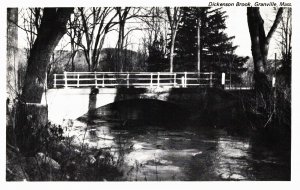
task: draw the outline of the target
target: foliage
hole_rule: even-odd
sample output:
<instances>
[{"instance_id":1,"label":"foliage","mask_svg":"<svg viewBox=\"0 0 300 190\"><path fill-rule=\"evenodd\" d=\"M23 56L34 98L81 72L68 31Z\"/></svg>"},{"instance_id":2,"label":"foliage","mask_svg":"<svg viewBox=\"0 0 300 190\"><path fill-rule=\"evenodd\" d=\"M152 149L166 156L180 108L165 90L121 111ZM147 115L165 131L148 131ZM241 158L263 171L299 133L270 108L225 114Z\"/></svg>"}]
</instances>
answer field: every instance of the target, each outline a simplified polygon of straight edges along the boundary
<instances>
[{"instance_id":1,"label":"foliage","mask_svg":"<svg viewBox=\"0 0 300 190\"><path fill-rule=\"evenodd\" d=\"M284 79L287 83L288 87L290 87L291 79L291 71L292 51L292 9L290 8L284 8L283 16L282 16L279 28L279 34L280 38L278 47L281 51L281 58L282 56L281 63L281 67L279 70L279 74L284 76Z\"/></svg>"},{"instance_id":2,"label":"foliage","mask_svg":"<svg viewBox=\"0 0 300 190\"><path fill-rule=\"evenodd\" d=\"M7 180L10 181L20 180L39 181L51 180L60 181L93 181L114 180L122 176L123 174L120 168L122 164L121 160L124 158L115 158L109 151L100 149L90 148L85 144L83 142L79 144L75 142L76 138L75 136L70 137L65 135L65 130L62 126L49 123L42 127L33 126L26 127L26 131L23 131L23 135L28 135L27 138L20 138L20 136L15 134L15 132L11 126L7 126L8 131L7 138ZM14 145L14 139L18 138L18 146Z\"/></svg>"},{"instance_id":3,"label":"foliage","mask_svg":"<svg viewBox=\"0 0 300 190\"><path fill-rule=\"evenodd\" d=\"M165 58L163 50L163 41L161 40L159 41L155 41L151 44L148 45L148 47L149 55L147 60L148 66L147 70L150 71L157 72L162 71L166 71L169 69L168 60L169 59Z\"/></svg>"},{"instance_id":4,"label":"foliage","mask_svg":"<svg viewBox=\"0 0 300 190\"><path fill-rule=\"evenodd\" d=\"M228 37L224 30L226 29L226 24L225 22L226 18L225 11L219 8L199 7L184 7L183 10L184 14L179 27L176 43L176 70L188 70L195 71L197 64L197 31L198 19L200 19L200 42L201 64L201 71L211 71L219 73L222 72L228 73L232 72L232 80L239 81L241 73L247 70L243 67L248 58L249 57L243 57L237 56L233 51L238 47L233 45L232 40L234 36Z\"/></svg>"}]
</instances>

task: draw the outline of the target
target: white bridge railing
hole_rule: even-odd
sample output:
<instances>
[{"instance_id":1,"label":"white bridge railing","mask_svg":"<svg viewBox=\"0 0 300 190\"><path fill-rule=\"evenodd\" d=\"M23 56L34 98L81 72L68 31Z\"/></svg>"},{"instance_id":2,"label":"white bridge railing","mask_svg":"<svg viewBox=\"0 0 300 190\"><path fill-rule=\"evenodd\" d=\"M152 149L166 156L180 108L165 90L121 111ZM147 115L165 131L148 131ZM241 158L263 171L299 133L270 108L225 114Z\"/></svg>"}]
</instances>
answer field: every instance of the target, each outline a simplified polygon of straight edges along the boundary
<instances>
[{"instance_id":1,"label":"white bridge railing","mask_svg":"<svg viewBox=\"0 0 300 190\"><path fill-rule=\"evenodd\" d=\"M196 72L172 72L174 73L166 72L65 72L62 74L54 74L54 81L53 86L54 88L69 87L110 87L123 86L128 87L132 86L139 87L159 87L166 86L181 87L202 86L213 87L216 82L221 80L215 77L215 73L211 72L201 72L200 74Z\"/></svg>"}]
</instances>

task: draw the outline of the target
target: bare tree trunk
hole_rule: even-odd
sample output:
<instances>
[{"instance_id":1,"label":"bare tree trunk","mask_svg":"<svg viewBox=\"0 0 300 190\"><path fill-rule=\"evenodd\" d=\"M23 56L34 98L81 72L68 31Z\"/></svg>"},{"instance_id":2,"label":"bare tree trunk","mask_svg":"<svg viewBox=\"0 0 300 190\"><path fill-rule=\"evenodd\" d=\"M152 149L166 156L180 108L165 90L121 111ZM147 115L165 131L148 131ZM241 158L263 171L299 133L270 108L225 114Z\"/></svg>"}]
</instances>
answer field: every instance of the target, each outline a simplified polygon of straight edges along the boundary
<instances>
[{"instance_id":1,"label":"bare tree trunk","mask_svg":"<svg viewBox=\"0 0 300 190\"><path fill-rule=\"evenodd\" d=\"M76 47L77 47L73 38L71 36L70 40L71 52L71 58L70 56L71 60L70 59L71 63L71 71L74 72L76 68L75 69L75 64L74 60L77 53L78 48L77 50Z\"/></svg>"},{"instance_id":2,"label":"bare tree trunk","mask_svg":"<svg viewBox=\"0 0 300 190\"><path fill-rule=\"evenodd\" d=\"M270 82L267 77L266 72L266 68L269 46L270 41L281 19L283 9L279 7L276 17L270 30L266 36L264 26L264 21L262 18L258 7L248 7L247 10L248 25L251 39L251 47L254 65L254 75L253 75L255 83L255 88L257 92L261 93L262 96L265 102L265 107L267 110L270 105L270 98L271 86Z\"/></svg>"},{"instance_id":3,"label":"bare tree trunk","mask_svg":"<svg viewBox=\"0 0 300 190\"><path fill-rule=\"evenodd\" d=\"M17 144L21 152L26 156L34 156L39 149L39 146L32 146L36 141L32 133L33 133L32 128L36 128L47 125L48 120L47 107L43 105L39 105L46 83L46 74L48 65L49 65L51 56L55 48L62 37L66 32L66 24L69 17L73 10L73 8L45 8L43 14L40 27L37 32L37 36L30 53L24 84L22 91L21 101L19 101L16 110L16 115L15 120L16 126L15 128ZM27 103L36 103L34 104L25 104ZM28 117L30 115L33 117Z\"/></svg>"},{"instance_id":4,"label":"bare tree trunk","mask_svg":"<svg viewBox=\"0 0 300 190\"><path fill-rule=\"evenodd\" d=\"M264 87L266 82L268 83L265 71L267 60L270 40L278 25L280 21L280 20L283 10L284 9L280 8L279 9L277 13L276 18L267 36L266 35L264 29L264 22L260 14L259 9L258 7L248 7L247 10L248 24L251 40L251 45L252 53L254 64L254 74L255 86L256 88L260 88L260 86Z\"/></svg>"},{"instance_id":5,"label":"bare tree trunk","mask_svg":"<svg viewBox=\"0 0 300 190\"><path fill-rule=\"evenodd\" d=\"M174 50L176 34L177 32L179 23L182 17L182 12L181 8L177 7L174 7L173 9L173 13L171 13L171 8L169 7L165 7L165 8L167 15L170 27L171 33L171 39L170 56L170 72L173 72L173 66Z\"/></svg>"},{"instance_id":6,"label":"bare tree trunk","mask_svg":"<svg viewBox=\"0 0 300 190\"><path fill-rule=\"evenodd\" d=\"M16 93L18 93L18 55L17 57L18 49L18 28L16 24L17 22L18 24L18 8L8 8L7 11L7 63L7 87L8 99L9 101L7 106L11 105L13 104L11 104L16 97Z\"/></svg>"},{"instance_id":7,"label":"bare tree trunk","mask_svg":"<svg viewBox=\"0 0 300 190\"><path fill-rule=\"evenodd\" d=\"M175 35L173 31L171 33L171 40L170 55L170 72L173 72L174 68L173 70L173 63L174 53L175 39Z\"/></svg>"},{"instance_id":8,"label":"bare tree trunk","mask_svg":"<svg viewBox=\"0 0 300 190\"><path fill-rule=\"evenodd\" d=\"M30 52L30 56L28 61L28 65L26 73L25 78L22 94L23 101L27 102L36 103L40 103L44 89L46 73L46 69L50 61L51 55L60 40L66 32L66 24L69 17L73 10L73 8L45 8L44 11L43 16L36 40Z\"/></svg>"},{"instance_id":9,"label":"bare tree trunk","mask_svg":"<svg viewBox=\"0 0 300 190\"><path fill-rule=\"evenodd\" d=\"M118 63L116 63L120 66L119 67L117 71L119 70L121 72L123 71L124 57L123 53L124 49L124 45L125 31L125 24L126 18L125 16L125 20L120 20L119 27L119 32L118 47L117 51L118 51L117 55Z\"/></svg>"},{"instance_id":10,"label":"bare tree trunk","mask_svg":"<svg viewBox=\"0 0 300 190\"><path fill-rule=\"evenodd\" d=\"M71 71L74 72L75 72L75 68L76 70L75 65L75 61L74 63L75 57L77 52L75 50L73 53L72 51L71 60Z\"/></svg>"}]
</instances>

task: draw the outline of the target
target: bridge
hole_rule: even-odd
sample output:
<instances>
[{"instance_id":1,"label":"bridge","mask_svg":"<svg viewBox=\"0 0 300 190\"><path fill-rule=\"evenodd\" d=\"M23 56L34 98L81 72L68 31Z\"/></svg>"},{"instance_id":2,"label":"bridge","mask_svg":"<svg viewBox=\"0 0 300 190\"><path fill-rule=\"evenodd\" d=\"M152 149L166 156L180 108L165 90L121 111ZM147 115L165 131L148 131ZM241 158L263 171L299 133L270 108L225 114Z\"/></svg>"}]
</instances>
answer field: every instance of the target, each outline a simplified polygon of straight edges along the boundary
<instances>
[{"instance_id":1,"label":"bridge","mask_svg":"<svg viewBox=\"0 0 300 190\"><path fill-rule=\"evenodd\" d=\"M207 86L211 87L217 82L216 74L212 72L202 72L200 73L192 72L134 72L65 72L62 74L54 74L54 80L53 87L58 88L65 87L63 88L74 87L78 88L83 87L98 87L102 88L107 87L147 87L184 87Z\"/></svg>"},{"instance_id":2,"label":"bridge","mask_svg":"<svg viewBox=\"0 0 300 190\"><path fill-rule=\"evenodd\" d=\"M188 108L193 109L200 105L207 106L208 99L212 99L216 98L215 103L221 103L224 96L224 90L249 90L249 87L230 87L226 86L225 74L218 74L211 72L204 72L200 73L194 72L175 72L171 73L167 72L65 72L62 74L54 74L53 83L53 88L47 89L42 99L42 104L48 104L48 116L51 121L61 123L63 119L75 119L87 113L87 112L114 102L137 99L150 99L168 102Z\"/></svg>"}]
</instances>

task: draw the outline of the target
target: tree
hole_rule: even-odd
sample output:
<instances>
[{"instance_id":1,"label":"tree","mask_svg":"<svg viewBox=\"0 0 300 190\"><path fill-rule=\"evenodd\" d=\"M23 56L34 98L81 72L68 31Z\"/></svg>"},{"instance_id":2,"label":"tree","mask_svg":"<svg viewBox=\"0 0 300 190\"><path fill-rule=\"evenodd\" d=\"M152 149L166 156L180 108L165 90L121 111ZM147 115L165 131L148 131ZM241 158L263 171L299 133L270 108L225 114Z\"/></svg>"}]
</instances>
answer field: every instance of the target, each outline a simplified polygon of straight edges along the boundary
<instances>
[{"instance_id":1,"label":"tree","mask_svg":"<svg viewBox=\"0 0 300 190\"><path fill-rule=\"evenodd\" d=\"M28 59L30 55L30 50L32 49L35 39L36 39L37 31L40 25L42 13L42 8L23 8L18 11L18 15L19 19L15 21L10 21L13 25L19 29L24 35L25 37L26 45L24 55L26 55L26 60L19 58L18 68L14 68L17 70L17 76L15 77L17 82L17 89L14 90L18 91L18 95L19 94L21 93L21 89L23 85L23 82L26 70L27 64ZM17 49L17 52L20 57L22 57L23 49Z\"/></svg>"},{"instance_id":2,"label":"tree","mask_svg":"<svg viewBox=\"0 0 300 190\"><path fill-rule=\"evenodd\" d=\"M240 74L246 70L242 67L248 58L235 55L234 51L237 47L233 45L232 40L235 36L229 36L225 33L226 25L226 16L224 11L220 8L198 7L183 7L183 17L180 23L177 34L177 38L175 43L177 47L175 51L176 53L176 65L177 69L185 71L187 70L194 71L200 71L199 57L201 60L201 71L214 72L220 73L221 72L232 73L232 80L235 82L240 82Z\"/></svg>"},{"instance_id":3,"label":"tree","mask_svg":"<svg viewBox=\"0 0 300 190\"><path fill-rule=\"evenodd\" d=\"M22 91L22 97L23 101L33 103L40 103L44 89L46 73L46 70L50 60L52 53L62 37L66 32L66 26L69 16L73 12L73 8L45 8L41 19L41 23L39 28L37 32L37 36L32 48L30 54L28 61L28 66L26 72L24 84Z\"/></svg>"},{"instance_id":4,"label":"tree","mask_svg":"<svg viewBox=\"0 0 300 190\"><path fill-rule=\"evenodd\" d=\"M147 70L149 71L156 72L165 71L169 69L167 60L164 55L164 42L162 37L159 39L154 41L150 44L148 44L148 51L149 55L147 60L148 66Z\"/></svg>"},{"instance_id":5,"label":"tree","mask_svg":"<svg viewBox=\"0 0 300 190\"><path fill-rule=\"evenodd\" d=\"M178 7L175 7L171 9L170 7L165 7L165 8L167 15L168 20L170 27L170 53L169 57L170 61L170 72L173 72L173 61L174 55L175 41L178 28L179 23L182 17L182 12L183 14L182 8Z\"/></svg>"},{"instance_id":6,"label":"tree","mask_svg":"<svg viewBox=\"0 0 300 190\"><path fill-rule=\"evenodd\" d=\"M19 29L23 30L26 34L26 40L27 44L26 53L27 58L29 58L30 52L31 48L32 49L35 39L36 39L37 31L39 28L41 22L42 12L42 8L24 8L19 11L20 23L15 23L16 27L17 25Z\"/></svg>"},{"instance_id":7,"label":"tree","mask_svg":"<svg viewBox=\"0 0 300 190\"><path fill-rule=\"evenodd\" d=\"M134 18L140 18L145 16L147 15L138 15L139 11L140 13L141 8L125 7L124 8L120 7L117 7L115 8L118 16L118 33L117 52L117 62L115 70L117 71L121 71L122 72L124 68L124 62L126 58L126 53L128 52L123 50L126 49L123 47L127 46L126 41L125 43L125 38L128 37L129 33L135 30L141 30L141 28L135 28L129 29L125 34L125 25L128 20Z\"/></svg>"},{"instance_id":8,"label":"tree","mask_svg":"<svg viewBox=\"0 0 300 190\"><path fill-rule=\"evenodd\" d=\"M200 56L204 54L203 47L205 43L205 38L207 38L207 27L206 27L209 22L207 21L207 17L205 13L208 8L201 7L197 8L193 7L183 7L183 17L178 28L177 38L175 43L177 47L176 51L175 49L177 59L176 63L178 63L178 69L182 69L185 70L189 68L193 71L195 70L195 64L197 59L196 54L200 49ZM200 29L201 31L201 42L198 50L198 34L199 18L200 18L202 24Z\"/></svg>"},{"instance_id":9,"label":"tree","mask_svg":"<svg viewBox=\"0 0 300 190\"><path fill-rule=\"evenodd\" d=\"M292 9L290 8L285 8L281 20L279 28L279 34L280 38L279 43L279 47L281 51L282 65L280 69L280 71L283 75L285 79L286 84L290 86L291 80L291 69L292 49L292 42L291 44L292 38Z\"/></svg>"},{"instance_id":10,"label":"tree","mask_svg":"<svg viewBox=\"0 0 300 190\"><path fill-rule=\"evenodd\" d=\"M12 103L16 97L16 96L19 92L18 83L18 54L17 56L18 48L18 29L16 24L14 24L18 22L18 8L8 8L7 11L7 81L6 85L7 85L8 100L7 105L9 109L13 106Z\"/></svg>"},{"instance_id":11,"label":"tree","mask_svg":"<svg viewBox=\"0 0 300 190\"><path fill-rule=\"evenodd\" d=\"M116 9L118 17L118 25L119 27L117 49L117 59L118 63L114 66L116 66L116 71L120 70L122 73L123 67L123 50L125 35L125 25L128 15L129 12L131 8L129 7L125 7L123 10L121 7L117 7ZM118 67L119 64L119 69Z\"/></svg>"},{"instance_id":12,"label":"tree","mask_svg":"<svg viewBox=\"0 0 300 190\"><path fill-rule=\"evenodd\" d=\"M69 36L70 42L70 49L71 47L70 57L68 62L67 65L71 62L71 71L75 72L75 65L74 60L79 48L79 45L82 39L82 35L80 29L80 19L79 21L80 15L78 14L76 14L75 11L73 15L70 15L68 22L68 26L67 35Z\"/></svg>"},{"instance_id":13,"label":"tree","mask_svg":"<svg viewBox=\"0 0 300 190\"><path fill-rule=\"evenodd\" d=\"M276 17L268 33L266 35L264 28L264 21L261 17L259 7L248 7L247 10L248 27L249 29L251 40L251 47L254 65L254 76L253 74L255 85L255 89L263 94L265 101L270 93L270 82L269 82L265 72L267 64L267 60L269 48L270 41L282 18L283 8L279 8L277 12Z\"/></svg>"},{"instance_id":14,"label":"tree","mask_svg":"<svg viewBox=\"0 0 300 190\"><path fill-rule=\"evenodd\" d=\"M41 23L41 19L43 15L43 8L38 8L34 7L36 8L22 8L19 12L19 18L20 18L19 22L14 24L25 34L26 47L25 45L25 53L27 60L25 60L21 58L20 60L18 72L18 82L20 87L24 86L23 85L26 72L27 64L30 54L30 52L36 39L39 28ZM47 79L53 77L51 70L52 72L53 70L53 66L60 62L61 65L62 60L67 56L62 53L64 51L56 51L58 52L53 52L50 59L50 62L47 67ZM71 54L70 58L68 62L65 66L67 66L69 63L74 57L72 40L70 41L71 47ZM61 43L62 47L58 47L62 50L63 49L68 45ZM23 53L23 49L19 49L19 54L21 57ZM74 66L72 63L72 67ZM56 53L59 52L58 54Z\"/></svg>"},{"instance_id":15,"label":"tree","mask_svg":"<svg viewBox=\"0 0 300 190\"><path fill-rule=\"evenodd\" d=\"M114 8L106 7L100 7L96 8L94 7L89 9L83 8L78 8L79 13L82 21L81 26L82 33L77 37L83 37L84 39L79 40L80 42L78 45L83 49L86 61L88 65L88 71L96 71L100 59L100 55L104 42L106 36L108 32L110 32L113 26L117 24L113 22L113 21L117 14L114 10Z\"/></svg>"},{"instance_id":16,"label":"tree","mask_svg":"<svg viewBox=\"0 0 300 190\"><path fill-rule=\"evenodd\" d=\"M144 46L147 50L148 52L147 65L147 70L156 72L163 71L169 69L166 57L166 44L167 46L166 40L167 42L166 35L166 26L167 24L165 19L164 18L164 9L163 9L159 7L152 7L152 8L145 11L148 11L148 17L146 17L142 18L143 22L145 23L147 27L146 30L146 34L144 38Z\"/></svg>"}]
</instances>

